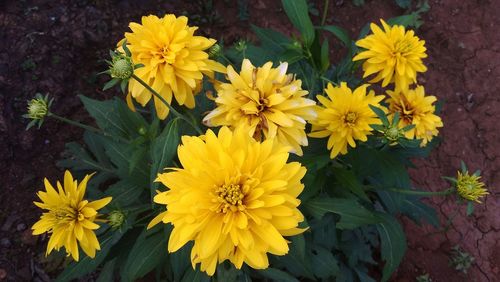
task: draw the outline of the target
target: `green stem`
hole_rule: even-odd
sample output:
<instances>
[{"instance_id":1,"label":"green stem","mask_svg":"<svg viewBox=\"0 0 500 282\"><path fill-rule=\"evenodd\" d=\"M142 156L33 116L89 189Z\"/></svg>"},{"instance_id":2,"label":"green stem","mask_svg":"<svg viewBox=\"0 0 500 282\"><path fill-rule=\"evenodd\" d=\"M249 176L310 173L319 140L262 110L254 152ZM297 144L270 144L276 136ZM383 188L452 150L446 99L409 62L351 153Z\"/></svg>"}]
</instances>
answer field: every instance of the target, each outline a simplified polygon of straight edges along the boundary
<instances>
[{"instance_id":1,"label":"green stem","mask_svg":"<svg viewBox=\"0 0 500 282\"><path fill-rule=\"evenodd\" d=\"M81 128L89 131L103 135L107 136L109 135L105 133L101 130L97 128L83 124L79 122L74 121L61 116L59 116L53 113L50 113L46 116L54 118L61 121Z\"/></svg>"},{"instance_id":2,"label":"green stem","mask_svg":"<svg viewBox=\"0 0 500 282\"><path fill-rule=\"evenodd\" d=\"M66 118L55 114L50 112L46 115L48 116L71 125L79 127L85 130L87 130L98 134L104 136L114 138L122 142L126 143L130 143L130 141L122 137L109 134L100 129L75 121Z\"/></svg>"},{"instance_id":3,"label":"green stem","mask_svg":"<svg viewBox=\"0 0 500 282\"><path fill-rule=\"evenodd\" d=\"M173 108L163 97L146 83L141 79L134 74L133 73L132 77L149 91L156 97L162 101L169 109L175 116L185 121L190 125L196 130L198 134L203 134L203 133L199 127L194 123L186 117Z\"/></svg>"},{"instance_id":4,"label":"green stem","mask_svg":"<svg viewBox=\"0 0 500 282\"><path fill-rule=\"evenodd\" d=\"M324 3L322 20L321 21L321 26L323 26L325 24L327 15L328 8L329 4L329 0L325 0Z\"/></svg>"},{"instance_id":5,"label":"green stem","mask_svg":"<svg viewBox=\"0 0 500 282\"><path fill-rule=\"evenodd\" d=\"M436 192L428 191L419 191L402 189L392 188L382 188L382 190L385 190L399 193L403 194L419 196L436 196L449 195L453 193L455 189L451 188L441 191Z\"/></svg>"}]
</instances>

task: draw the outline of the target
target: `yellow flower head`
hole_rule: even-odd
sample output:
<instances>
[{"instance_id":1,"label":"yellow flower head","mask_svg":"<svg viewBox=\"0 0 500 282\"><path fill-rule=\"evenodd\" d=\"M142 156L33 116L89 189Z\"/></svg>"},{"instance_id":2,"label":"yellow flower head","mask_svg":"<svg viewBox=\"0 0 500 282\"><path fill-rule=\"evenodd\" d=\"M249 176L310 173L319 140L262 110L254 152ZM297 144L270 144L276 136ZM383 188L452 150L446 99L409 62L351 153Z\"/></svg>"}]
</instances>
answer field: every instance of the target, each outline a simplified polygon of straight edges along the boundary
<instances>
[{"instance_id":1,"label":"yellow flower head","mask_svg":"<svg viewBox=\"0 0 500 282\"><path fill-rule=\"evenodd\" d=\"M373 22L370 26L373 33L356 42L357 46L366 49L354 57L352 61L365 60L363 64L364 76L365 77L378 73L370 82L377 82L382 80L382 86L386 87L389 83L394 82L397 90L405 90L411 84L416 82L416 78L417 72L425 72L427 69L421 60L427 57L426 53L425 42L414 35L414 30L405 31L404 27L400 25L390 26L381 19L383 30Z\"/></svg>"},{"instance_id":2,"label":"yellow flower head","mask_svg":"<svg viewBox=\"0 0 500 282\"><path fill-rule=\"evenodd\" d=\"M474 201L480 203L479 198L483 197L488 194L488 190L485 188L485 184L480 181L480 176L475 174L471 175L467 172L462 173L458 171L457 181L456 185L458 194L463 198L470 201Z\"/></svg>"},{"instance_id":3,"label":"yellow flower head","mask_svg":"<svg viewBox=\"0 0 500 282\"><path fill-rule=\"evenodd\" d=\"M261 67L254 67L249 60L245 59L242 63L242 68L239 75L231 66L227 66L227 75L230 83L221 83L216 85L217 97L215 101L218 106L203 119L208 126L229 126L233 128L240 126L246 127L249 134L260 140L262 135L267 139L277 137L281 143L292 148L292 152L302 156L301 146L307 146L308 142L305 130L306 121L313 119L316 115L314 108L315 102L304 97L309 93L301 89L301 80L296 80L292 74L287 74L288 63L282 63L276 68L272 68L272 62L268 62Z\"/></svg>"},{"instance_id":4,"label":"yellow flower head","mask_svg":"<svg viewBox=\"0 0 500 282\"><path fill-rule=\"evenodd\" d=\"M367 91L368 84L363 85L352 91L344 81L339 87L334 87L330 83L325 90L327 97L319 95L317 97L323 106L317 106L318 118L312 122L312 131L308 136L319 138L329 137L327 147L331 152L330 157L335 158L339 153L343 154L347 153L348 143L352 148L356 147L355 139L365 142L372 131L371 124L381 124L381 122L369 106L381 107L379 103L383 98L383 96L375 96L374 90Z\"/></svg>"},{"instance_id":5,"label":"yellow flower head","mask_svg":"<svg viewBox=\"0 0 500 282\"><path fill-rule=\"evenodd\" d=\"M389 118L392 119L395 112L399 113L399 127L401 128L413 124L415 127L405 132L406 138L411 139L415 138L422 139L421 146L424 146L431 141L433 137L439 134L438 128L443 126L441 118L434 114L435 110L433 103L437 100L435 96L425 96L425 90L423 86L418 86L414 89L408 89L401 92L387 91L387 93L390 97L387 101L389 105Z\"/></svg>"},{"instance_id":6,"label":"yellow flower head","mask_svg":"<svg viewBox=\"0 0 500 282\"><path fill-rule=\"evenodd\" d=\"M297 162L287 163L289 148L283 146L273 138L260 142L251 137L245 129L239 128L232 132L228 127L222 127L217 135L209 129L202 137L182 136L182 144L178 148L178 156L183 167L170 172L159 174L157 180L169 188L166 192L159 192L154 198L154 202L167 206L167 210L152 220L148 227L154 226L161 221L171 223L174 227L168 242L168 252L175 252L189 241L195 241L191 253L191 260L194 268L197 263L201 263L201 270L213 276L217 264L229 259L239 270L244 262L251 267L257 269L267 268L269 264L267 254L284 255L289 251L287 240L282 236L291 236L304 232L297 225L305 219L297 207L301 203L297 198L305 186L300 182L307 170Z\"/></svg>"},{"instance_id":7,"label":"yellow flower head","mask_svg":"<svg viewBox=\"0 0 500 282\"><path fill-rule=\"evenodd\" d=\"M47 232L50 234L46 255L47 255L54 249L58 250L62 247L64 247L68 255L71 255L75 261L79 261L79 255L78 244L89 257L95 257L96 250L100 250L100 246L94 231L100 227L95 222L98 215L97 211L106 205L111 201L111 197L107 197L102 199L90 202L84 198L87 183L91 176L87 175L79 185L68 170L64 175L64 187L57 181L57 192L45 177L44 182L46 192L40 191L37 194L41 201L33 203L42 209L46 210L41 216L39 221L34 224L32 228L34 236Z\"/></svg>"},{"instance_id":8,"label":"yellow flower head","mask_svg":"<svg viewBox=\"0 0 500 282\"><path fill-rule=\"evenodd\" d=\"M134 73L149 85L170 103L173 95L179 105L185 105L189 108L194 108L195 104L194 95L201 84L204 74L213 77L214 71L225 72L224 66L210 59L207 51L216 41L212 39L194 35L197 27L188 26L188 18L184 16L177 17L169 13L162 18L153 15L142 17L142 24L132 23L128 26L133 31L124 35L131 53L134 64L141 64L145 66L137 69ZM131 106L130 95L138 101L143 106L150 101L152 94L132 78L129 82L129 94L127 100ZM168 116L169 108L154 96L154 102L158 117L163 120Z\"/></svg>"}]
</instances>

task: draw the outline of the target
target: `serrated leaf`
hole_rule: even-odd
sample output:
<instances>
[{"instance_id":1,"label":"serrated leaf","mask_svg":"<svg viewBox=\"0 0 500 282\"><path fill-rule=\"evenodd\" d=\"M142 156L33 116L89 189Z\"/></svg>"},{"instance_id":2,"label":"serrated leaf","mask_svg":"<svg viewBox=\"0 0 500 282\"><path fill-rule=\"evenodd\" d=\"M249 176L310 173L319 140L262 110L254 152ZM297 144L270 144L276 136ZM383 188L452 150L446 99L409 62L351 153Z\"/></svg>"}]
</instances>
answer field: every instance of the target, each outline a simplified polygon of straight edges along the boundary
<instances>
[{"instance_id":1,"label":"serrated leaf","mask_svg":"<svg viewBox=\"0 0 500 282\"><path fill-rule=\"evenodd\" d=\"M340 215L340 220L337 224L338 229L353 229L363 225L374 224L380 222L380 219L372 212L368 210L361 205L354 199L320 197L320 198L311 199L304 204L304 208L314 217L319 219L326 213L331 212Z\"/></svg>"},{"instance_id":2,"label":"serrated leaf","mask_svg":"<svg viewBox=\"0 0 500 282\"><path fill-rule=\"evenodd\" d=\"M419 224L422 218L426 220L430 224L438 228L440 224L439 219L434 208L428 206L422 202L420 200L418 197L407 197L402 204L402 210L404 214L409 216L412 220Z\"/></svg>"},{"instance_id":3,"label":"serrated leaf","mask_svg":"<svg viewBox=\"0 0 500 282\"><path fill-rule=\"evenodd\" d=\"M363 189L362 183L361 183L353 172L349 170L347 170L343 168L332 168L335 179L336 179L342 188L346 188L348 189L354 194L364 200L369 201L368 197Z\"/></svg>"},{"instance_id":4,"label":"serrated leaf","mask_svg":"<svg viewBox=\"0 0 500 282\"><path fill-rule=\"evenodd\" d=\"M292 40L285 35L279 32L272 29L262 28L253 25L250 26L260 40L262 44L273 50L275 52L282 52L285 50L285 46L292 44Z\"/></svg>"},{"instance_id":5,"label":"serrated leaf","mask_svg":"<svg viewBox=\"0 0 500 282\"><path fill-rule=\"evenodd\" d=\"M340 270L338 265L338 261L335 258L331 252L324 248L319 246L314 246L312 250L313 250L311 257L314 274L317 277L325 279L336 276Z\"/></svg>"},{"instance_id":6,"label":"serrated leaf","mask_svg":"<svg viewBox=\"0 0 500 282\"><path fill-rule=\"evenodd\" d=\"M151 195L154 195L159 186L159 184L153 181L157 178L158 173L161 173L167 166L171 164L172 160L176 154L178 145L180 140L178 119L174 119L169 122L163 131L151 144L151 155L152 165L150 174L151 188Z\"/></svg>"},{"instance_id":7,"label":"serrated leaf","mask_svg":"<svg viewBox=\"0 0 500 282\"><path fill-rule=\"evenodd\" d=\"M135 279L143 277L145 275L155 268L162 260L165 256L167 251L167 240L168 236L163 232L158 232L154 234L147 236L146 233L150 234L145 229L143 235L140 236L131 250L124 268L125 272L122 275L122 279L126 279L128 281L135 281Z\"/></svg>"},{"instance_id":8,"label":"serrated leaf","mask_svg":"<svg viewBox=\"0 0 500 282\"><path fill-rule=\"evenodd\" d=\"M131 205L135 203L138 199L138 198L145 189L145 187L141 187L139 186L129 179L126 178L115 183L109 186L105 193L113 197L113 204L116 204L121 207L126 207Z\"/></svg>"},{"instance_id":9,"label":"serrated leaf","mask_svg":"<svg viewBox=\"0 0 500 282\"><path fill-rule=\"evenodd\" d=\"M339 39L344 45L345 46L350 46L352 40L351 39L349 35L348 31L338 26L334 25L328 25L319 27L317 27L323 30L327 31L331 33Z\"/></svg>"},{"instance_id":10,"label":"serrated leaf","mask_svg":"<svg viewBox=\"0 0 500 282\"><path fill-rule=\"evenodd\" d=\"M119 108L117 104L116 100L99 101L80 95L80 98L86 109L89 113L95 120L98 126L105 132L111 135L120 136L127 136L127 130L123 124L122 124L120 115L118 114Z\"/></svg>"},{"instance_id":11,"label":"serrated leaf","mask_svg":"<svg viewBox=\"0 0 500 282\"><path fill-rule=\"evenodd\" d=\"M262 270L258 271L259 274L274 281L281 281L294 282L298 282L300 281L288 273L278 269L269 267L269 268Z\"/></svg>"},{"instance_id":12,"label":"serrated leaf","mask_svg":"<svg viewBox=\"0 0 500 282\"><path fill-rule=\"evenodd\" d=\"M377 229L380 235L381 245L381 256L385 263L383 271L382 281L388 281L394 271L396 270L405 254L407 246L404 232L400 224L393 216L379 212L378 217L383 221L376 225Z\"/></svg>"},{"instance_id":13,"label":"serrated leaf","mask_svg":"<svg viewBox=\"0 0 500 282\"><path fill-rule=\"evenodd\" d=\"M308 6L306 0L282 0L283 7L288 17L296 29L297 28L300 32L303 40L307 47L310 47L313 42L315 37L315 33L313 25L308 13Z\"/></svg>"}]
</instances>

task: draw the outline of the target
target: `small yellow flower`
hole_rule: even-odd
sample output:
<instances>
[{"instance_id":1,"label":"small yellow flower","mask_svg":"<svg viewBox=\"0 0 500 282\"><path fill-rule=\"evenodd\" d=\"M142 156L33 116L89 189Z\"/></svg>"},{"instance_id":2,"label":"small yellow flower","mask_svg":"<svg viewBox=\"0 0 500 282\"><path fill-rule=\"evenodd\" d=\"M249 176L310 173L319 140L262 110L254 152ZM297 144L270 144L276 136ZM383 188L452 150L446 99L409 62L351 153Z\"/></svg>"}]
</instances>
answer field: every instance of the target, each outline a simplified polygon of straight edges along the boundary
<instances>
[{"instance_id":1,"label":"small yellow flower","mask_svg":"<svg viewBox=\"0 0 500 282\"><path fill-rule=\"evenodd\" d=\"M457 181L456 185L458 194L463 198L470 201L474 201L480 204L479 198L483 197L489 194L486 188L484 183L480 181L481 176L473 174L474 175L469 175L469 172L467 171L463 173L458 171Z\"/></svg>"},{"instance_id":2,"label":"small yellow flower","mask_svg":"<svg viewBox=\"0 0 500 282\"><path fill-rule=\"evenodd\" d=\"M95 257L96 250L100 250L100 245L94 232L99 226L95 222L98 215L97 211L105 206L111 201L111 197L107 197L102 199L90 202L84 198L87 183L91 176L87 175L79 185L68 170L64 175L64 187L57 181L57 192L47 179L43 179L46 191L39 191L37 194L41 201L33 203L42 209L46 210L41 216L39 221L34 224L32 228L34 235L39 235L46 232L50 234L50 238L48 244L46 254L47 255L54 249L58 250L62 247L64 247L68 255L71 255L75 261L79 261L79 255L78 244L89 257Z\"/></svg>"},{"instance_id":3,"label":"small yellow flower","mask_svg":"<svg viewBox=\"0 0 500 282\"><path fill-rule=\"evenodd\" d=\"M308 142L305 131L306 121L313 119L316 115L314 108L315 102L304 97L309 93L302 89L300 80L296 80L292 74L287 74L288 63L282 63L276 68L272 68L272 62L268 62L261 67L254 67L249 60L245 59L242 63L240 75L230 66L226 67L229 83L222 83L216 84L217 96L215 100L217 107L204 118L204 123L210 126L229 126L233 128L240 126L246 126L249 134L260 140L262 135L267 139L277 137L281 143L292 148L292 152L302 156L301 146L307 146Z\"/></svg>"},{"instance_id":4,"label":"small yellow flower","mask_svg":"<svg viewBox=\"0 0 500 282\"><path fill-rule=\"evenodd\" d=\"M421 40L415 35L413 30L405 31L404 27L400 25L389 26L385 21L381 20L384 31L380 27L373 23L370 26L373 33L356 42L356 45L365 49L353 58L353 61L361 60L365 60L363 64L364 77L377 73L377 75L370 81L371 83L381 81L383 88L389 84L394 81L396 90L405 90L411 84L416 82L416 78L417 72L425 72L427 69L421 60L427 57L425 45L425 41Z\"/></svg>"},{"instance_id":5,"label":"small yellow flower","mask_svg":"<svg viewBox=\"0 0 500 282\"><path fill-rule=\"evenodd\" d=\"M344 81L339 87L334 87L330 83L325 90L328 97L318 95L317 97L323 106L317 106L318 118L312 121L312 131L308 136L319 138L329 137L327 147L331 151L330 158L335 158L339 153L346 154L348 146L352 147L356 147L355 139L363 142L367 141L367 137L372 131L371 124L381 124L381 122L369 106L381 107L379 103L383 98L383 96L375 96L374 90L370 90L367 95L368 84L363 85L352 91Z\"/></svg>"},{"instance_id":6,"label":"small yellow flower","mask_svg":"<svg viewBox=\"0 0 500 282\"><path fill-rule=\"evenodd\" d=\"M160 222L171 223L174 227L168 242L168 252L175 252L190 241L195 241L190 255L193 266L201 262L201 270L210 275L214 274L217 264L229 259L239 270L244 262L254 269L266 269L269 264L267 254L284 255L289 251L288 242L283 236L291 236L304 232L297 225L305 219L297 207L301 203L297 198L305 186L300 182L307 170L297 162L286 163L289 156L288 149L274 139L270 139L260 142L251 137L245 129L239 128L233 132L226 127L222 127L217 136L210 129L202 137L182 136L182 143L177 150L182 167L166 173L159 174L157 180L169 189L154 196L154 202L168 206L167 211L161 213L150 222L148 229Z\"/></svg>"},{"instance_id":7,"label":"small yellow flower","mask_svg":"<svg viewBox=\"0 0 500 282\"><path fill-rule=\"evenodd\" d=\"M435 96L425 96L425 90L423 86L418 86L414 89L408 89L401 92L387 91L387 93L390 97L387 101L389 105L389 118L392 119L395 112L399 113L400 120L399 125L400 128L413 124L415 127L405 132L406 138L411 139L415 138L422 139L421 146L424 146L431 141L433 137L439 134L438 128L443 126L441 118L434 114L435 110L433 103L437 100Z\"/></svg>"},{"instance_id":8,"label":"small yellow flower","mask_svg":"<svg viewBox=\"0 0 500 282\"><path fill-rule=\"evenodd\" d=\"M153 15L142 17L141 24L135 23L130 23L131 32L125 33L125 38L132 55L132 61L136 64L141 64L145 66L135 70L134 74L144 81L160 94L164 99L170 103L173 95L179 105L184 105L189 108L194 108L195 104L194 96L200 88L204 74L210 77L214 76L214 71L225 72L225 67L216 61L210 60L207 51L217 41L194 34L198 27L188 26L188 18L184 16L177 17L169 13L162 18ZM131 96L143 106L150 101L152 94L135 80L131 78L129 85L128 102ZM163 120L167 117L169 110L160 99L153 97L158 117Z\"/></svg>"}]
</instances>

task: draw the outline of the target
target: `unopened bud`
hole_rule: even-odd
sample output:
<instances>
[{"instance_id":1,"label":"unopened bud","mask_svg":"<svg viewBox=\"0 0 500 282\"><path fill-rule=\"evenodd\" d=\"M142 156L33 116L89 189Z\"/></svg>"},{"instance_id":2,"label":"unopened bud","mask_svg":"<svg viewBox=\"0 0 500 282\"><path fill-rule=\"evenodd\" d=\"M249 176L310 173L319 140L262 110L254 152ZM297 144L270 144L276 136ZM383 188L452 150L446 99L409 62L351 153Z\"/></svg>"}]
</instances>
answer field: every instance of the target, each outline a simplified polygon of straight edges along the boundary
<instances>
[{"instance_id":1,"label":"unopened bud","mask_svg":"<svg viewBox=\"0 0 500 282\"><path fill-rule=\"evenodd\" d=\"M244 52L247 48L247 43L244 39L240 40L236 43L235 48L236 51L242 53L240 52Z\"/></svg>"},{"instance_id":2,"label":"unopened bud","mask_svg":"<svg viewBox=\"0 0 500 282\"><path fill-rule=\"evenodd\" d=\"M134 68L133 64L130 58L128 57L118 56L114 58L111 66L110 67L111 76L115 78L124 79L128 79L132 76Z\"/></svg>"},{"instance_id":3,"label":"unopened bud","mask_svg":"<svg viewBox=\"0 0 500 282\"><path fill-rule=\"evenodd\" d=\"M392 141L395 141L402 136L401 131L401 130L396 127L398 126L393 126L389 128L385 131L385 136L388 140Z\"/></svg>"},{"instance_id":4,"label":"unopened bud","mask_svg":"<svg viewBox=\"0 0 500 282\"><path fill-rule=\"evenodd\" d=\"M114 229L121 227L125 220L125 215L122 211L118 210L113 210L115 211L111 211L108 215L108 224Z\"/></svg>"},{"instance_id":5,"label":"unopened bud","mask_svg":"<svg viewBox=\"0 0 500 282\"><path fill-rule=\"evenodd\" d=\"M208 50L209 57L213 59L219 57L221 53L222 49L220 45L219 44L215 44Z\"/></svg>"}]
</instances>

